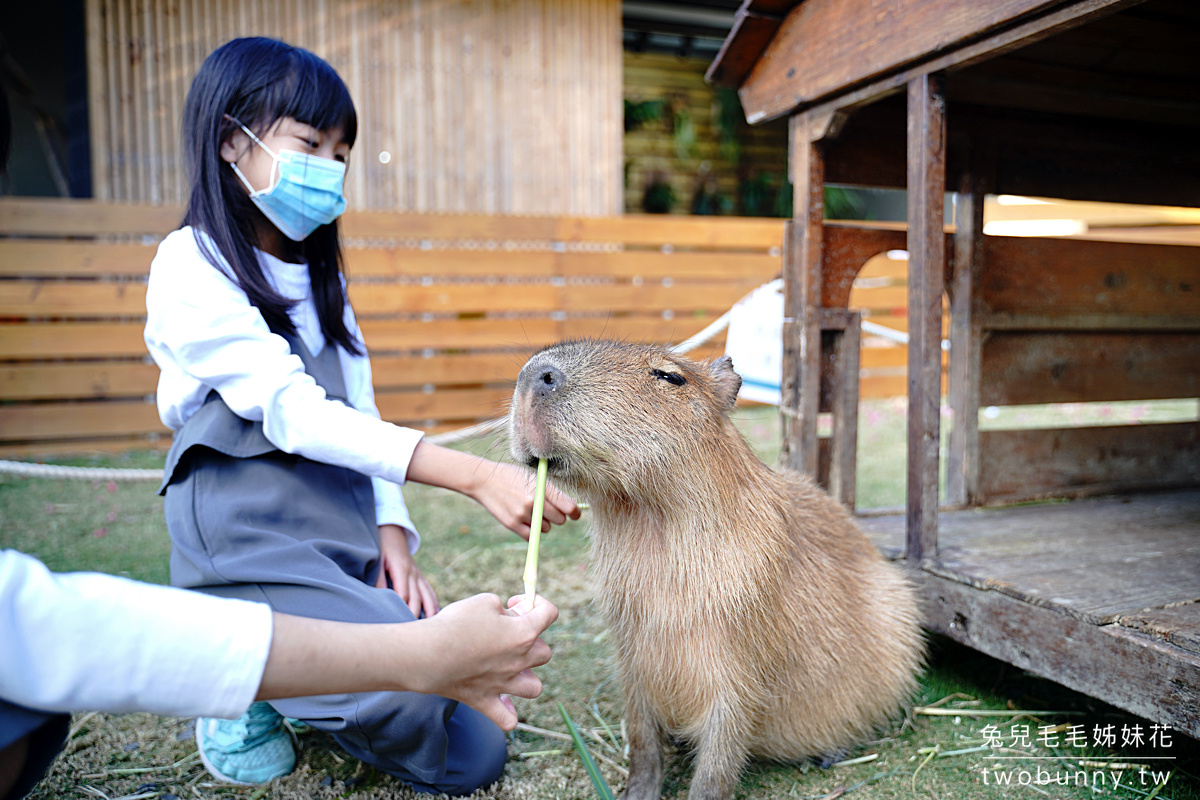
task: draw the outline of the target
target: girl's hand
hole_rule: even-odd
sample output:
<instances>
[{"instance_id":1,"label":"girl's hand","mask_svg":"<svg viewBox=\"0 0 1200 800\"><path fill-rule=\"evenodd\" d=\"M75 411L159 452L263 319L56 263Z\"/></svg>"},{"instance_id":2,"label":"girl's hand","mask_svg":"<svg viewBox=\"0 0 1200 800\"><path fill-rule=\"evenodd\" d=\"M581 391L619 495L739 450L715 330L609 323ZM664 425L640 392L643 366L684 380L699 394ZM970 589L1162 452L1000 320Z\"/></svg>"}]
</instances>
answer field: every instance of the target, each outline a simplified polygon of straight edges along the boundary
<instances>
[{"instance_id":1,"label":"girl's hand","mask_svg":"<svg viewBox=\"0 0 1200 800\"><path fill-rule=\"evenodd\" d=\"M542 682L531 670L551 660L550 647L539 637L559 614L554 605L539 595L531 608L522 596L509 601L507 612L496 594L482 594L453 603L434 617L415 622L388 624L358 624L274 614L270 652L257 698L266 699L365 691L413 691L439 695L463 702L491 718L503 730L513 730L518 717L509 695L534 698L542 692Z\"/></svg>"},{"instance_id":2,"label":"girl's hand","mask_svg":"<svg viewBox=\"0 0 1200 800\"><path fill-rule=\"evenodd\" d=\"M376 584L377 588L388 588L389 581L394 591L403 599L415 616L419 618L423 610L426 617L431 617L439 612L439 607L435 592L415 563L409 549L407 536L401 526L386 524L379 526L380 554L380 567Z\"/></svg>"},{"instance_id":3,"label":"girl's hand","mask_svg":"<svg viewBox=\"0 0 1200 800\"><path fill-rule=\"evenodd\" d=\"M476 500L503 525L525 539L529 539L536 477L530 470L512 464L500 463L422 441L414 450L409 462L407 479L460 492ZM568 519L578 519L581 512L575 501L551 484L547 484L542 529L547 532L552 524L562 524Z\"/></svg>"},{"instance_id":4,"label":"girl's hand","mask_svg":"<svg viewBox=\"0 0 1200 800\"><path fill-rule=\"evenodd\" d=\"M471 496L479 502L505 527L527 540L530 536L536 477L527 470L512 464L495 463L489 470L480 470L482 479ZM547 482L541 532L549 531L552 524L564 524L568 518L579 519L581 512L576 502L552 484Z\"/></svg>"},{"instance_id":5,"label":"girl's hand","mask_svg":"<svg viewBox=\"0 0 1200 800\"><path fill-rule=\"evenodd\" d=\"M531 699L541 694L542 682L530 669L548 663L551 657L550 647L539 637L558 616L557 607L539 595L531 609L521 596L510 601L511 610L506 611L497 595L481 594L451 604L428 624L437 628L438 644L431 651L437 653L436 667L414 676L429 679L432 683L417 690L457 699L485 714L504 730L513 730L518 717L508 694Z\"/></svg>"}]
</instances>

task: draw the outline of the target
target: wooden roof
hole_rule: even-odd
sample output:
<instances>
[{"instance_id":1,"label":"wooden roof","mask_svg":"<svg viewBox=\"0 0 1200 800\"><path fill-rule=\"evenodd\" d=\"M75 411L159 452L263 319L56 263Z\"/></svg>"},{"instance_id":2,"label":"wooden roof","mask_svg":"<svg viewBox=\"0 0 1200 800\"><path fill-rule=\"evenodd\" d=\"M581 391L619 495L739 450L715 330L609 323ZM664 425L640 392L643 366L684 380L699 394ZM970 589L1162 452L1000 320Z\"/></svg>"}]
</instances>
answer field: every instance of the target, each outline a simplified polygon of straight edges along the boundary
<instances>
[{"instance_id":1,"label":"wooden roof","mask_svg":"<svg viewBox=\"0 0 1200 800\"><path fill-rule=\"evenodd\" d=\"M723 48L707 73L710 80L737 87L750 123L798 113L836 113L839 133L828 142L827 181L847 184L904 187L905 85L915 74L944 73L950 137L961 145L951 148L947 174L952 186L970 153L987 159L988 191L1086 200L1200 206L1200 36L1200 4L1192 0L801 0L745 0Z\"/></svg>"},{"instance_id":2,"label":"wooden roof","mask_svg":"<svg viewBox=\"0 0 1200 800\"><path fill-rule=\"evenodd\" d=\"M1200 5L1192 0L974 0L801 0L744 0L728 39L707 73L710 81L740 89L749 122L757 122L789 114L851 88L875 82L941 56L947 73L970 72L958 85L958 94L991 105L1200 126L1200 59L1197 55Z\"/></svg>"}]
</instances>

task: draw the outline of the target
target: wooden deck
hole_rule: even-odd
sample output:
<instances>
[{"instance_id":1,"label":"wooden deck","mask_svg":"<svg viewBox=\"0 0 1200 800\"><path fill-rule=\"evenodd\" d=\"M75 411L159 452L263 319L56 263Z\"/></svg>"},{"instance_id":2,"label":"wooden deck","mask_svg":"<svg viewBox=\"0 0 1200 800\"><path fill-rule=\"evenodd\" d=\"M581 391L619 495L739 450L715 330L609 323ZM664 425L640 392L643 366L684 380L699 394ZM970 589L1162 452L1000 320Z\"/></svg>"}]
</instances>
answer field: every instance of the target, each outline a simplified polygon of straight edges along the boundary
<instances>
[{"instance_id":1,"label":"wooden deck","mask_svg":"<svg viewBox=\"0 0 1200 800\"><path fill-rule=\"evenodd\" d=\"M930 628L1029 670L1195 736L1200 735L1200 490L1189 490L941 512L938 556L924 561L914 575L921 586ZM897 559L904 555L905 516L860 516L860 525L884 552Z\"/></svg>"}]
</instances>

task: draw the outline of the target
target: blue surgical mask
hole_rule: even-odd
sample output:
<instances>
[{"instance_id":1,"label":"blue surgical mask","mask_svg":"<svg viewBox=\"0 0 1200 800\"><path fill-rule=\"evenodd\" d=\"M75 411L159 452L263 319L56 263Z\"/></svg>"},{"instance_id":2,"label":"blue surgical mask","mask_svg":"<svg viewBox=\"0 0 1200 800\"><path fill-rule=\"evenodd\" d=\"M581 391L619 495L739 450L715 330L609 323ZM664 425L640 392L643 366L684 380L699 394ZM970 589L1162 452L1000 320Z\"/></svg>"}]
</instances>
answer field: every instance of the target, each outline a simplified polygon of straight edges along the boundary
<instances>
[{"instance_id":1,"label":"blue surgical mask","mask_svg":"<svg viewBox=\"0 0 1200 800\"><path fill-rule=\"evenodd\" d=\"M272 151L247 127L239 123L241 128L272 157L275 180L269 187L256 191L236 165L231 163L232 168L250 192L250 199L283 234L293 241L302 241L320 226L331 223L343 213L347 203L342 191L346 165L341 162L291 150Z\"/></svg>"}]
</instances>

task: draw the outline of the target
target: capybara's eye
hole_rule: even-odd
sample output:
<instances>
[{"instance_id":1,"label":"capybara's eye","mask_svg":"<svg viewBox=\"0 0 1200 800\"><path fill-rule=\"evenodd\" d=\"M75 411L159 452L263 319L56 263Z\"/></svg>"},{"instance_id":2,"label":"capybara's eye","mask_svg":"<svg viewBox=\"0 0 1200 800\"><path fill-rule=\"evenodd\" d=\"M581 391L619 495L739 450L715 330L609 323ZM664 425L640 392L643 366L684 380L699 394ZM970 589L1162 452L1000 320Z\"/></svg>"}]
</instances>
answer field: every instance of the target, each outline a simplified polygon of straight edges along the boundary
<instances>
[{"instance_id":1,"label":"capybara's eye","mask_svg":"<svg viewBox=\"0 0 1200 800\"><path fill-rule=\"evenodd\" d=\"M686 378L682 375L657 369L653 369L649 373L657 379L663 380L675 386L681 386L687 383Z\"/></svg>"}]
</instances>

